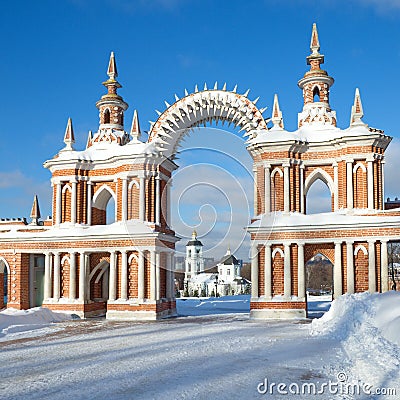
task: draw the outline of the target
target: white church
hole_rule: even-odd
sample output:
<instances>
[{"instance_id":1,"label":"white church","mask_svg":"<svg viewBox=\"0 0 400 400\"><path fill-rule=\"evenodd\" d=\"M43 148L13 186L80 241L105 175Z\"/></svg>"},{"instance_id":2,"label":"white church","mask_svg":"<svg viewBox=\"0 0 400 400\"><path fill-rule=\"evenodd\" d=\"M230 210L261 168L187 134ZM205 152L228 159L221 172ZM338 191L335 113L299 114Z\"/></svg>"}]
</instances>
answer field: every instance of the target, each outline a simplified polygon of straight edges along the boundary
<instances>
[{"instance_id":1,"label":"white church","mask_svg":"<svg viewBox=\"0 0 400 400\"><path fill-rule=\"evenodd\" d=\"M231 252L229 247L224 256L215 266L207 270L204 268L203 247L202 243L197 237L197 232L193 231L191 240L187 243L186 248L185 267L184 296L207 297L243 294L249 292L251 286L251 282L241 277L241 263Z\"/></svg>"}]
</instances>

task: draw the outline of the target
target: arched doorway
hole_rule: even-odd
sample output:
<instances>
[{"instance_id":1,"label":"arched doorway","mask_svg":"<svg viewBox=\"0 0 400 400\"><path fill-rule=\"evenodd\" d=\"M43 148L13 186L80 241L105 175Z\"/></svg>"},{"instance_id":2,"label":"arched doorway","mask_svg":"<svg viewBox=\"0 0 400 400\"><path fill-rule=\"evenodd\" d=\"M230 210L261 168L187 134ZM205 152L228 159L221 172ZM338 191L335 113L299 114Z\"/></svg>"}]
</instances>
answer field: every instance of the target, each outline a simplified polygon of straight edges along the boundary
<instances>
[{"instance_id":1,"label":"arched doorway","mask_svg":"<svg viewBox=\"0 0 400 400\"><path fill-rule=\"evenodd\" d=\"M104 306L104 313L106 311L109 292L109 278L110 264L107 259L102 259L91 271L89 276L88 293L88 297L92 302L99 303L99 307L102 303Z\"/></svg>"},{"instance_id":2,"label":"arched doorway","mask_svg":"<svg viewBox=\"0 0 400 400\"><path fill-rule=\"evenodd\" d=\"M333 285L333 265L329 258L322 253L318 253L305 264L307 299L307 314L309 318L319 318L329 309L332 301Z\"/></svg>"}]
</instances>

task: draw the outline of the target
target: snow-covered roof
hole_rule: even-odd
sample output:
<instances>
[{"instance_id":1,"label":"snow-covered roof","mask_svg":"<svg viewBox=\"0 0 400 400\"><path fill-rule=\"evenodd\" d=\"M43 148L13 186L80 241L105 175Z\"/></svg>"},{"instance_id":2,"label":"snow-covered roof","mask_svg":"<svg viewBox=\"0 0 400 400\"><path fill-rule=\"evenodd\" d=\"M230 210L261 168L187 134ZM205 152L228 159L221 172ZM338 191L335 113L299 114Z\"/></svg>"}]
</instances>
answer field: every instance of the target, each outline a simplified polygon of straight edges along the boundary
<instances>
[{"instance_id":1,"label":"snow-covered roof","mask_svg":"<svg viewBox=\"0 0 400 400\"><path fill-rule=\"evenodd\" d=\"M71 238L75 240L82 239L92 239L116 236L126 236L130 237L153 234L158 234L150 223L144 222L137 220L130 220L123 222L121 221L106 225L94 225L92 226L64 223L58 226L32 226L10 225L1 227L0 236L0 241L4 240L8 241L11 239L20 241L29 240L39 241L59 239L64 240Z\"/></svg>"},{"instance_id":2,"label":"snow-covered roof","mask_svg":"<svg viewBox=\"0 0 400 400\"><path fill-rule=\"evenodd\" d=\"M375 137L376 132L380 135L384 136L382 131L371 129L364 125L352 126L343 130L332 125L328 124L319 124L315 123L311 125L305 125L296 130L297 131L290 132L275 126L269 130L262 130L256 131L254 137L248 141L248 145L266 143L278 143L290 141L295 141L305 143L320 143L342 139L349 139L353 137Z\"/></svg>"}]
</instances>

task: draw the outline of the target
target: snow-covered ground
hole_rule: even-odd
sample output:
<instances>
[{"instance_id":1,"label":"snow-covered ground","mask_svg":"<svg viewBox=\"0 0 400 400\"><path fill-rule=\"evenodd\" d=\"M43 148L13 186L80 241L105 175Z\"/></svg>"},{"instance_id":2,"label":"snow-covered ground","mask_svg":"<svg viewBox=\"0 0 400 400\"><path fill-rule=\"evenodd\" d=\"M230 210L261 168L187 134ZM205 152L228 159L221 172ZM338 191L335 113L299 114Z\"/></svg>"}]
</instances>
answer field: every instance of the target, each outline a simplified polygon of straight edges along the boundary
<instances>
[{"instance_id":1,"label":"snow-covered ground","mask_svg":"<svg viewBox=\"0 0 400 400\"><path fill-rule=\"evenodd\" d=\"M324 317L311 323L302 321L256 321L248 319L248 297L226 299L225 304L220 304L223 299L194 299L179 301L179 307L182 317L158 322L117 322L98 319L82 321L72 320L55 323L45 322L46 330L39 336L16 340L8 330L0 343L0 399L7 399L126 399L264 399L400 399L400 293L388 293L383 295L346 295L335 301ZM369 390L374 391L379 388L395 388L397 395L370 395L362 393ZM360 396L345 394L349 390L361 390ZM289 394L279 394L278 383L286 384L279 389ZM221 308L221 314L208 314ZM314 388L321 393L312 395ZM0 312L0 324L4 324ZM301 394L293 394L298 389Z\"/></svg>"}]
</instances>

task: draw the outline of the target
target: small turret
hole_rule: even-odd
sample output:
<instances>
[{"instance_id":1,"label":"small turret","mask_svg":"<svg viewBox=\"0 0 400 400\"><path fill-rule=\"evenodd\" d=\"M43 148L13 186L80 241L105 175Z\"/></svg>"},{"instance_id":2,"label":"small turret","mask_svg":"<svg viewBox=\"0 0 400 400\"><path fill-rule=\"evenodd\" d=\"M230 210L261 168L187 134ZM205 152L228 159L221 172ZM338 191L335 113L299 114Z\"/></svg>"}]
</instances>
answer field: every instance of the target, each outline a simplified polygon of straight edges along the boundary
<instances>
[{"instance_id":1,"label":"small turret","mask_svg":"<svg viewBox=\"0 0 400 400\"><path fill-rule=\"evenodd\" d=\"M308 66L310 64L310 70L305 73L302 79L299 80L298 85L303 91L303 97L304 103L303 110L298 117L298 126L316 124L320 125L336 126L336 112L332 111L329 102L329 97L330 87L334 84L334 79L329 76L327 72L321 69L321 66L324 62L324 55L319 53L320 45L317 28L314 22L312 30L310 46L311 54L306 58Z\"/></svg>"},{"instance_id":2,"label":"small turret","mask_svg":"<svg viewBox=\"0 0 400 400\"><path fill-rule=\"evenodd\" d=\"M114 52L111 53L107 70L108 80L102 83L107 89L107 93L103 95L96 105L100 112L100 129L103 128L110 127L123 130L124 122L124 111L128 108L128 104L118 95L117 90L122 87L116 79L118 76Z\"/></svg>"}]
</instances>

